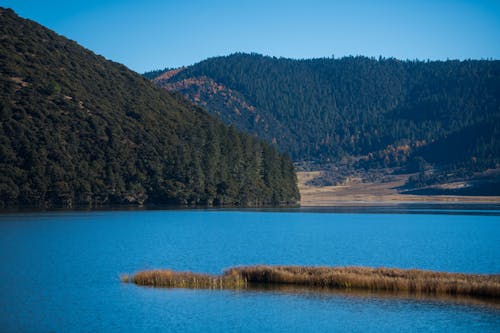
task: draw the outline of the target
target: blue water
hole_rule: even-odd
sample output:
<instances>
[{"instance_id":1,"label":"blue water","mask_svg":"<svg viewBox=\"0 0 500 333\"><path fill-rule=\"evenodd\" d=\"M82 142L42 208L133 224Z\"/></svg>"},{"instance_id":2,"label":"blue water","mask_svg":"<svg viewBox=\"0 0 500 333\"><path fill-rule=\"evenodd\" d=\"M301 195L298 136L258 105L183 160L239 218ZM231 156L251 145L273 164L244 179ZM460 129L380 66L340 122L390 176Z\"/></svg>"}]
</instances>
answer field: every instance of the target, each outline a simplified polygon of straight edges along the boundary
<instances>
[{"instance_id":1,"label":"blue water","mask_svg":"<svg viewBox=\"0 0 500 333\"><path fill-rule=\"evenodd\" d=\"M478 273L500 273L500 215L494 211L463 214L424 213L414 214L368 214L321 212L197 211L121 211L0 214L0 332L137 331L182 332L364 332L399 331L500 332L500 311L498 306L442 300L312 291L220 291L146 288L119 282L119 274L152 268L167 268L215 273L232 266L254 264L333 265L354 265L428 269L444 271Z\"/></svg>"}]
</instances>

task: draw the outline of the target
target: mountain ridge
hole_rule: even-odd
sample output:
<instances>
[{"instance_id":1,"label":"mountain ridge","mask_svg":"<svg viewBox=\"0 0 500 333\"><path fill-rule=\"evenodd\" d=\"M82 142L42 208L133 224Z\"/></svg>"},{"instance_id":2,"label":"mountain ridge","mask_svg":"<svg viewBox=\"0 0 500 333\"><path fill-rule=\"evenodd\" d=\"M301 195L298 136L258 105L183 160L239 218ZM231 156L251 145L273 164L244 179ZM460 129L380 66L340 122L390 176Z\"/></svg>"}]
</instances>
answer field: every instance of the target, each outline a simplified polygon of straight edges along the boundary
<instances>
[{"instance_id":1,"label":"mountain ridge","mask_svg":"<svg viewBox=\"0 0 500 333\"><path fill-rule=\"evenodd\" d=\"M267 144L228 127L178 94L172 94L158 89L148 80L122 65L105 59L33 21L20 18L12 10L0 8L0 80L3 84L0 93L0 165L2 172L0 179L0 206L28 205L42 207L89 205L138 204L171 205L226 205L249 206L295 204L299 199L294 169L288 157L277 152Z\"/></svg>"},{"instance_id":2,"label":"mountain ridge","mask_svg":"<svg viewBox=\"0 0 500 333\"><path fill-rule=\"evenodd\" d=\"M403 61L392 58L344 57L339 59L323 58L298 60L265 56L257 54L236 53L228 56L210 58L176 72L167 72L168 78L154 82L167 90L176 91L220 117L225 122L274 144L282 151L289 152L295 162L312 161L321 163L355 157L357 168L403 167L409 172L417 171L414 166L425 164L434 169L453 170L464 168L474 171L500 167L500 60ZM223 103L218 93L204 87L208 82L225 87L253 108L246 117L239 115L228 105ZM204 78L200 84L184 84L189 81L195 82ZM463 142L455 138L462 136Z\"/></svg>"}]
</instances>

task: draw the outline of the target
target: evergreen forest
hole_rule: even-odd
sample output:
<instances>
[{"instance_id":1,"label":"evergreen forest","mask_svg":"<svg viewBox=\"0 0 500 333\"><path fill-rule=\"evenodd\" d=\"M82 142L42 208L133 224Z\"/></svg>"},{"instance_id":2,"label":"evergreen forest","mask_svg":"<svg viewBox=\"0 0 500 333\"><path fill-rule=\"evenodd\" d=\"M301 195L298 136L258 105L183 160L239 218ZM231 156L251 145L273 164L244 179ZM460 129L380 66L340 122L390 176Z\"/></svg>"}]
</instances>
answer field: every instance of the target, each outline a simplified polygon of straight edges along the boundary
<instances>
[{"instance_id":1,"label":"evergreen forest","mask_svg":"<svg viewBox=\"0 0 500 333\"><path fill-rule=\"evenodd\" d=\"M467 173L499 167L500 163L500 60L457 60L437 61L401 60L390 58L371 58L359 56L297 60L242 53L211 58L189 67L170 70L150 72L148 76L160 87L180 93L217 116L226 123L264 139L290 155L295 162L311 161L318 163L338 162L346 158L352 159L356 168L370 169L391 167L402 168L404 172L414 172L431 168L442 174L459 171Z\"/></svg>"},{"instance_id":2,"label":"evergreen forest","mask_svg":"<svg viewBox=\"0 0 500 333\"><path fill-rule=\"evenodd\" d=\"M10 9L0 9L0 199L0 207L21 206L54 207L96 206L117 204L258 206L295 204L299 199L294 167L288 155L279 153L275 148L251 135L241 133L234 127L229 127L178 94L167 92L154 86L149 80L119 64L105 59L32 21L20 18Z\"/></svg>"}]
</instances>

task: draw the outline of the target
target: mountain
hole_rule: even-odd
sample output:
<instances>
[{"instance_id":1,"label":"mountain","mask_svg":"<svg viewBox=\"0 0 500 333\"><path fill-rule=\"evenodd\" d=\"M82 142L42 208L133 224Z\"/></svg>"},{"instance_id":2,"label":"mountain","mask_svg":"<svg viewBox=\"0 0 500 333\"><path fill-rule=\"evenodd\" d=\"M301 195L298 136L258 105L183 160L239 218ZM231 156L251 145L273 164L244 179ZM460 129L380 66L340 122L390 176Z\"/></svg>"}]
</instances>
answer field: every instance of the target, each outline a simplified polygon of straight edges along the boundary
<instances>
[{"instance_id":1,"label":"mountain","mask_svg":"<svg viewBox=\"0 0 500 333\"><path fill-rule=\"evenodd\" d=\"M27 205L51 207L56 206L127 204L237 205L248 206L295 203L299 199L294 168L289 157L278 153L275 149L252 136L240 133L233 127L229 127L178 95L156 88L149 80L119 64L105 59L32 21L20 18L11 9L0 9L0 162L0 206Z\"/></svg>"},{"instance_id":2,"label":"mountain","mask_svg":"<svg viewBox=\"0 0 500 333\"><path fill-rule=\"evenodd\" d=\"M313 161L322 163L350 158L356 161L356 168L404 167L410 173L425 165L442 170L481 170L498 167L500 163L500 61L493 60L403 61L395 59L354 57L296 60L251 54L236 53L228 56L211 58L189 67L148 73L155 83L166 90L178 92L240 130L254 134L277 146L282 151L288 152L294 161Z\"/></svg>"}]
</instances>

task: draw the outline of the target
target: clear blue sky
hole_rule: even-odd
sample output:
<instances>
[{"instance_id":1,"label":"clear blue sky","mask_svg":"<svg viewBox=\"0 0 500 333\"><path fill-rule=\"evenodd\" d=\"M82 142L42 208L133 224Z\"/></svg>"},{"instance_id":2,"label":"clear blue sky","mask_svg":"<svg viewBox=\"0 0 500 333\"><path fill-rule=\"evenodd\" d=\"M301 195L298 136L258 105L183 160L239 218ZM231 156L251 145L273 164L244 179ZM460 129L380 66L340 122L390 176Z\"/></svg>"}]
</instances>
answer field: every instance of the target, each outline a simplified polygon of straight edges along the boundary
<instances>
[{"instance_id":1,"label":"clear blue sky","mask_svg":"<svg viewBox=\"0 0 500 333\"><path fill-rule=\"evenodd\" d=\"M376 0L369 1L355 0L334 1L308 0L301 1L289 0L135 0L89 0L85 1L29 0L0 0L1 6L12 8L23 17L32 19L79 43L95 52L140 72L152 69L189 65L211 56L224 55L239 51L294 58L328 57L332 56L357 55L394 57L402 59L474 59L489 58L500 59L500 0L445 1L441 0L392 1Z\"/></svg>"}]
</instances>

